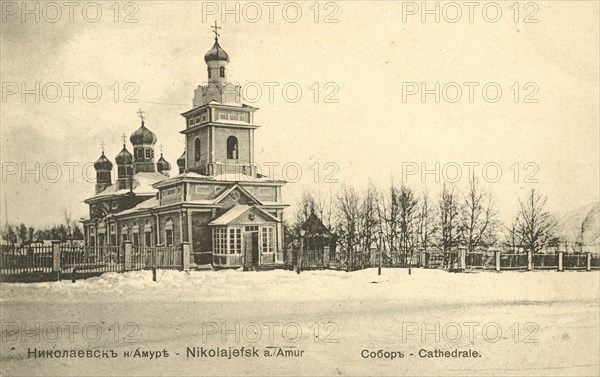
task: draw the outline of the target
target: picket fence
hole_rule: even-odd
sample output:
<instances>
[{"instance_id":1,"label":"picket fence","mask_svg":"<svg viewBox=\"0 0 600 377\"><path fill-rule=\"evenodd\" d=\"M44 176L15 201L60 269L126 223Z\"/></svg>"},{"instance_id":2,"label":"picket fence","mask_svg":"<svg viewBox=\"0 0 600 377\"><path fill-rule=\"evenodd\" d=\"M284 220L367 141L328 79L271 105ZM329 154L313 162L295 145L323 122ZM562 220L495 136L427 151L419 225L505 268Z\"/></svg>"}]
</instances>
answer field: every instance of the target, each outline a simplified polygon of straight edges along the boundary
<instances>
[{"instance_id":1,"label":"picket fence","mask_svg":"<svg viewBox=\"0 0 600 377\"><path fill-rule=\"evenodd\" d=\"M75 275L96 275L107 272L120 272L150 269L172 269L189 270L190 260L190 246L188 242L172 246L162 246L150 247L134 245L130 242L125 242L120 246L85 246L67 242L53 242L49 244L38 244L20 245L8 243L0 244L0 278L26 281L30 278L40 278L44 280L57 279L66 274Z\"/></svg>"}]
</instances>

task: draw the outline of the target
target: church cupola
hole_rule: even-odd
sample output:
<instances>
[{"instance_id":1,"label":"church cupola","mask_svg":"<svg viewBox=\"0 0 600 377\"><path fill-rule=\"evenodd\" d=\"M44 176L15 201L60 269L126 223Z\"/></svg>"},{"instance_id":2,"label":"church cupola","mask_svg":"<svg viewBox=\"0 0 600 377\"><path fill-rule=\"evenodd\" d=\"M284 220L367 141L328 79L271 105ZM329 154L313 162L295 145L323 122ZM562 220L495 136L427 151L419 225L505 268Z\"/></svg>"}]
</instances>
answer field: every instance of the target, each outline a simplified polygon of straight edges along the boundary
<instances>
[{"instance_id":1,"label":"church cupola","mask_svg":"<svg viewBox=\"0 0 600 377\"><path fill-rule=\"evenodd\" d=\"M113 166L112 162L105 156L103 148L102 153L99 159L94 163L94 167L96 171L96 194L97 194L103 191L112 184L111 179L111 173Z\"/></svg>"},{"instance_id":2,"label":"church cupola","mask_svg":"<svg viewBox=\"0 0 600 377\"><path fill-rule=\"evenodd\" d=\"M179 170L179 174L183 174L185 172L186 166L186 151L184 151L182 155L176 160Z\"/></svg>"},{"instance_id":3,"label":"church cupola","mask_svg":"<svg viewBox=\"0 0 600 377\"><path fill-rule=\"evenodd\" d=\"M126 137L127 136L123 135L123 148L117 155L115 159L117 166L117 190L126 189L132 189L133 171L133 157L126 147L125 142Z\"/></svg>"},{"instance_id":4,"label":"church cupola","mask_svg":"<svg viewBox=\"0 0 600 377\"><path fill-rule=\"evenodd\" d=\"M168 177L171 169L171 167L170 163L165 160L163 156L162 149L162 145L161 148L161 154L159 159L157 162L157 169L158 173L162 174Z\"/></svg>"},{"instance_id":5,"label":"church cupola","mask_svg":"<svg viewBox=\"0 0 600 377\"><path fill-rule=\"evenodd\" d=\"M218 31L222 27L218 27L215 21L215 25L211 27L215 35L214 43L211 49L205 54L204 59L207 66L208 81L206 85L199 85L194 92L193 107L197 107L205 105L213 101L224 103L234 103L241 104L242 100L242 90L239 84L233 84L227 80L227 69L230 59L228 55L219 44L219 39L220 35Z\"/></svg>"},{"instance_id":6,"label":"church cupola","mask_svg":"<svg viewBox=\"0 0 600 377\"><path fill-rule=\"evenodd\" d=\"M215 37L215 41L213 47L205 54L204 59L207 65L208 77L208 84L216 84L218 85L227 83L226 74L227 66L230 60L228 54L223 50L218 41L219 34L217 29L220 29L215 22L215 26L211 27L214 29Z\"/></svg>"},{"instance_id":7,"label":"church cupola","mask_svg":"<svg viewBox=\"0 0 600 377\"><path fill-rule=\"evenodd\" d=\"M141 119L141 125L130 137L130 141L133 145L134 159L134 169L135 173L140 172L155 172L154 155L154 146L157 142L157 138L155 134L147 128L145 126L143 111L139 110L139 115Z\"/></svg>"}]
</instances>

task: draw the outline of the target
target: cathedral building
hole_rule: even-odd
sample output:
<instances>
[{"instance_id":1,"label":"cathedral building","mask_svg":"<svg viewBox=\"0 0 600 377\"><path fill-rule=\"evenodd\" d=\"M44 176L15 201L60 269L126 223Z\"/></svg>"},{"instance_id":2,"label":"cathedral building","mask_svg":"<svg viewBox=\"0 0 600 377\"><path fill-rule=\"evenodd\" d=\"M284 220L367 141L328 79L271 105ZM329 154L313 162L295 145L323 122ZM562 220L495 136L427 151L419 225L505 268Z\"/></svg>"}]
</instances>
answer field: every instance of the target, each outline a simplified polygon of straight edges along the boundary
<instances>
[{"instance_id":1,"label":"cathedral building","mask_svg":"<svg viewBox=\"0 0 600 377\"><path fill-rule=\"evenodd\" d=\"M284 264L283 243L283 210L287 205L282 202L281 189L286 182L269 178L258 173L254 159L254 132L259 126L254 123L254 114L258 109L243 103L241 88L227 81L227 68L230 58L220 45L215 27L215 44L204 56L207 67L208 83L195 88L192 109L181 114L185 120L185 127L181 132L185 137L185 151L177 161L178 174L170 178L171 165L162 156L155 162L156 135L146 127L143 114L140 109L141 126L130 135L131 154L123 136L123 149L115 156L116 180L112 182L113 163L103 153L95 163L96 179L95 195L84 201L89 207L89 219L83 220L86 245L91 246L119 246L125 241L131 241L134 246L171 246L186 242L191 245L191 266L211 264L218 268L249 266L276 266Z\"/></svg>"}]
</instances>

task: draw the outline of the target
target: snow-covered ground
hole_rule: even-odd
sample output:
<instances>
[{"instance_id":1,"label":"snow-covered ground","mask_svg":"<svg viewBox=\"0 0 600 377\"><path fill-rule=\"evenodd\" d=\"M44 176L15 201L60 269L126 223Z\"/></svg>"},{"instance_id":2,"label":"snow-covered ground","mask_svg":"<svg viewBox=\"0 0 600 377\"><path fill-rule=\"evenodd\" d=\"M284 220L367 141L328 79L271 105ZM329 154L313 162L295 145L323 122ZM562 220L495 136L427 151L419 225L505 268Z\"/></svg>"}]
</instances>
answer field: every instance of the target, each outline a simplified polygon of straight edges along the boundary
<instances>
[{"instance_id":1,"label":"snow-covered ground","mask_svg":"<svg viewBox=\"0 0 600 377\"><path fill-rule=\"evenodd\" d=\"M111 273L86 280L28 284L0 284L1 299L2 335L0 375L244 375L553 375L600 375L600 272L519 272L455 274L436 270L413 269L410 276L407 269L384 269L381 277L374 268L350 273L334 271L306 271L299 275L288 271L251 272L227 271L180 272L176 271L158 271L158 282L152 282L151 272ZM27 358L27 348L42 350L115 350L118 358ZM261 356L228 359L205 356L200 351L254 346ZM420 357L437 350L477 351L477 357ZM167 350L169 358L123 357L123 352L138 350L143 351ZM277 351L295 350L296 354L285 357ZM378 357L378 350L382 356L403 355L392 360ZM17 329L23 326L30 334Z\"/></svg>"}]
</instances>

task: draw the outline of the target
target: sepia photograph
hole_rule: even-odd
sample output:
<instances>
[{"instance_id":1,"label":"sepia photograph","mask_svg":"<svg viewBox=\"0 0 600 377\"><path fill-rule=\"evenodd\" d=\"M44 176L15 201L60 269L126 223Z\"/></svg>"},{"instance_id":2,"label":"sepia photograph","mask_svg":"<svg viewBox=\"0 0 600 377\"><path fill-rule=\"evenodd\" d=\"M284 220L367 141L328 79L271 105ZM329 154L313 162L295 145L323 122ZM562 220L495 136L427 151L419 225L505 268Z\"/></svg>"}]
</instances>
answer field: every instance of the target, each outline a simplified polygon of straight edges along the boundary
<instances>
[{"instance_id":1,"label":"sepia photograph","mask_svg":"<svg viewBox=\"0 0 600 377\"><path fill-rule=\"evenodd\" d=\"M600 376L600 0L394 1L266 1L122 0L68 1L0 0L0 376Z\"/></svg>"}]
</instances>

